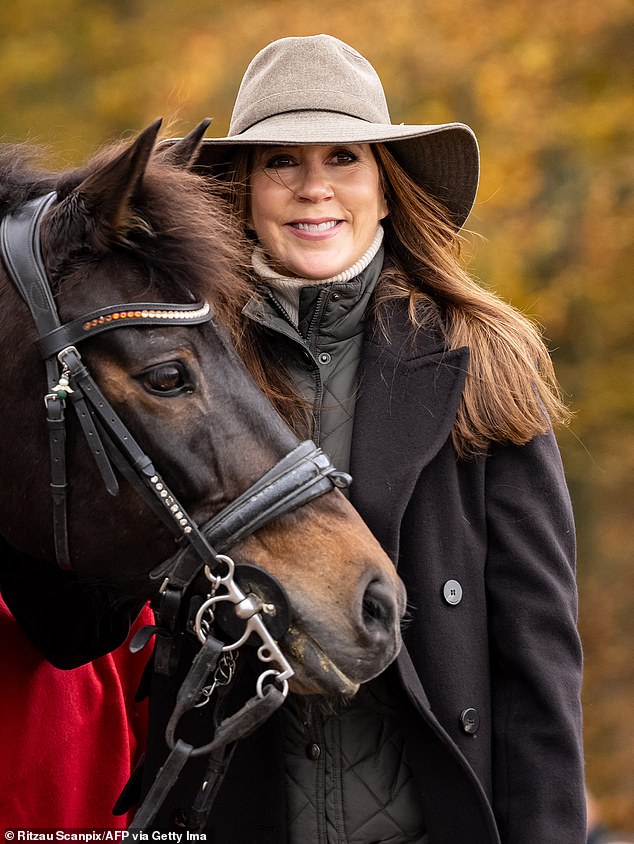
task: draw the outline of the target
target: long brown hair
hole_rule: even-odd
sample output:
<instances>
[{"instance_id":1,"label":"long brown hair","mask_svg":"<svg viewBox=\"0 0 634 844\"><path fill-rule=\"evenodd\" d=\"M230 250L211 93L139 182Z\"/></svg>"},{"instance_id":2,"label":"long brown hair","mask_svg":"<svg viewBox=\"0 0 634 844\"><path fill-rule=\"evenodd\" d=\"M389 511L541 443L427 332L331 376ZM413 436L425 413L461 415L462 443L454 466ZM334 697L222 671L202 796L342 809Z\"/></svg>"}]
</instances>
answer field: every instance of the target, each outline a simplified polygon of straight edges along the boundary
<instances>
[{"instance_id":1,"label":"long brown hair","mask_svg":"<svg viewBox=\"0 0 634 844\"><path fill-rule=\"evenodd\" d=\"M490 442L525 443L551 426L568 422L570 415L561 395L551 359L537 326L512 306L478 284L463 267L460 258L461 240L443 207L413 182L384 145L375 145L374 150L385 180L390 215L386 221L386 238L394 265L393 269L384 275L377 294L376 305L397 298L408 299L411 323L419 328L431 319L442 329L449 348L469 347L469 367L462 400L453 430L454 442L459 454L466 455L484 451Z\"/></svg>"},{"instance_id":2,"label":"long brown hair","mask_svg":"<svg viewBox=\"0 0 634 844\"><path fill-rule=\"evenodd\" d=\"M376 289L373 305L374 316L389 341L389 323L383 319L387 305L395 300L406 300L413 331L430 328L441 331L450 350L468 346L470 357L464 392L452 433L456 451L463 457L485 452L492 442L523 444L557 424L569 422L569 412L562 399L549 352L536 325L509 304L478 284L464 268L460 255L461 239L442 204L429 195L408 176L384 144L372 145L380 170L390 213L384 221L387 263ZM258 326L246 324L238 342L239 350L255 377L290 425L304 430L307 410L297 398L274 345ZM233 175L227 186L234 211L244 226L248 209L248 177L252 152L243 148L237 153Z\"/></svg>"}]
</instances>

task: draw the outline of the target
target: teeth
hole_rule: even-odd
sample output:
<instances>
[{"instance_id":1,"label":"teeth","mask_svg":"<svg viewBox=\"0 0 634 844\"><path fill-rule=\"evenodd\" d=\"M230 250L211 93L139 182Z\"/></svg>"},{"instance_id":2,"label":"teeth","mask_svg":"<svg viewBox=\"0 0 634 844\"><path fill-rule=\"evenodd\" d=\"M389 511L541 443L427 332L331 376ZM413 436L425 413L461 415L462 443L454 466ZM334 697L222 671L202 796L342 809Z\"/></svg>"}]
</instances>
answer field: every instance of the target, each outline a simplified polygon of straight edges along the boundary
<instances>
[{"instance_id":1,"label":"teeth","mask_svg":"<svg viewBox=\"0 0 634 844\"><path fill-rule=\"evenodd\" d=\"M312 224L299 222L293 224L297 229L312 232L319 232L328 230L332 228L337 225L337 221L333 220L317 224Z\"/></svg>"}]
</instances>

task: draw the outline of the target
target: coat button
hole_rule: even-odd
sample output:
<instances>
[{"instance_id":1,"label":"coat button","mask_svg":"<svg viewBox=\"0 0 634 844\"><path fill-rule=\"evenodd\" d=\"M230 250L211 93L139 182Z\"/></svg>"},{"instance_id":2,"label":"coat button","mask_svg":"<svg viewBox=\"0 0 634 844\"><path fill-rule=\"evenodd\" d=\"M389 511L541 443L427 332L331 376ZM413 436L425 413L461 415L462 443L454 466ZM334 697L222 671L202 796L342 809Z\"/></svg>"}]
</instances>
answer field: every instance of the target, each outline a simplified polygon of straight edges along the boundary
<instances>
[{"instance_id":1,"label":"coat button","mask_svg":"<svg viewBox=\"0 0 634 844\"><path fill-rule=\"evenodd\" d=\"M331 354L330 354L326 352L323 352L319 354L318 359L320 364L325 365L329 364L331 362L332 358Z\"/></svg>"},{"instance_id":2,"label":"coat button","mask_svg":"<svg viewBox=\"0 0 634 844\"><path fill-rule=\"evenodd\" d=\"M443 587L443 596L445 601L450 605L457 605L461 602L463 593L462 588L459 582L455 580L448 580Z\"/></svg>"},{"instance_id":3,"label":"coat button","mask_svg":"<svg viewBox=\"0 0 634 844\"><path fill-rule=\"evenodd\" d=\"M478 731L480 724L480 717L476 709L472 708L467 708L460 714L460 720L463 731L468 734L473 735Z\"/></svg>"},{"instance_id":4,"label":"coat button","mask_svg":"<svg viewBox=\"0 0 634 844\"><path fill-rule=\"evenodd\" d=\"M315 743L309 744L306 749L306 754L309 759L316 761L320 758L321 753L321 749L319 745Z\"/></svg>"}]
</instances>

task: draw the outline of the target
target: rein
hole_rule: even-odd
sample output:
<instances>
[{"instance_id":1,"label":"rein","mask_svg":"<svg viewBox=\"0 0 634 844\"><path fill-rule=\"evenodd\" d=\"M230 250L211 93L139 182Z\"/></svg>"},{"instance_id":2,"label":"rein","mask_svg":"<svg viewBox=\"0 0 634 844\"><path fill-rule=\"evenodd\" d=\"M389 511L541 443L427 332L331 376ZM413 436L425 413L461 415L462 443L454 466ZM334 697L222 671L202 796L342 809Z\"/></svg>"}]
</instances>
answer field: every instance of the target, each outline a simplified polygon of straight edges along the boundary
<instances>
[{"instance_id":1,"label":"rein","mask_svg":"<svg viewBox=\"0 0 634 844\"><path fill-rule=\"evenodd\" d=\"M57 198L54 192L28 202L17 212L0 221L0 250L9 274L31 312L38 334L37 345L44 362L48 387L44 399L49 438L55 550L60 568L72 569L68 535L65 405L70 401L108 493L118 495L117 469L172 533L182 549L151 571L150 578L161 585L156 627L140 631L131 647L138 651L155 632L154 671L172 676L178 664L183 632L194 633L202 645L181 687L165 734L170 753L140 808L131 829L143 830L150 824L191 756L208 756L208 767L191 811L196 830L203 828L235 742L264 721L285 699L293 671L276 642L287 629L290 612L284 590L271 575L254 566L238 565L222 553L269 522L350 481L311 441L301 443L216 516L199 527L186 512L115 411L85 365L76 346L101 332L127 326L198 325L212 321L210 304L127 303L97 310L64 324L59 317L40 250L40 223ZM185 712L206 702L217 686L231 683L233 653L254 635L262 642L256 654L265 667L256 683L256 695L237 712L218 723L212 742L197 748L176 737L177 724ZM203 571L210 585L205 599L194 596L188 609L183 606L185 592ZM227 644L212 636L216 614L222 618L222 628L237 636Z\"/></svg>"}]
</instances>

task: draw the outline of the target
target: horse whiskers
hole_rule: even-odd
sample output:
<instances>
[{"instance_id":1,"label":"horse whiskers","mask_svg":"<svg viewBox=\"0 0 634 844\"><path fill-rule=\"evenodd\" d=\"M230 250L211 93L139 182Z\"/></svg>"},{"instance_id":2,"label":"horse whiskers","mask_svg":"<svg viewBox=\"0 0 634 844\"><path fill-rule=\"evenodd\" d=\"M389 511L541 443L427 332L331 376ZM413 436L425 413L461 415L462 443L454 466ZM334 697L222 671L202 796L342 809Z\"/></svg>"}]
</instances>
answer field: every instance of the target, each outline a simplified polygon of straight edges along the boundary
<instances>
[{"instance_id":1,"label":"horse whiskers","mask_svg":"<svg viewBox=\"0 0 634 844\"><path fill-rule=\"evenodd\" d=\"M289 697L288 705L295 707L304 728L310 729L315 721L319 721L338 714L342 709L346 709L350 707L353 697L346 697L339 695L334 695L329 697L314 695L307 695L291 694Z\"/></svg>"}]
</instances>

